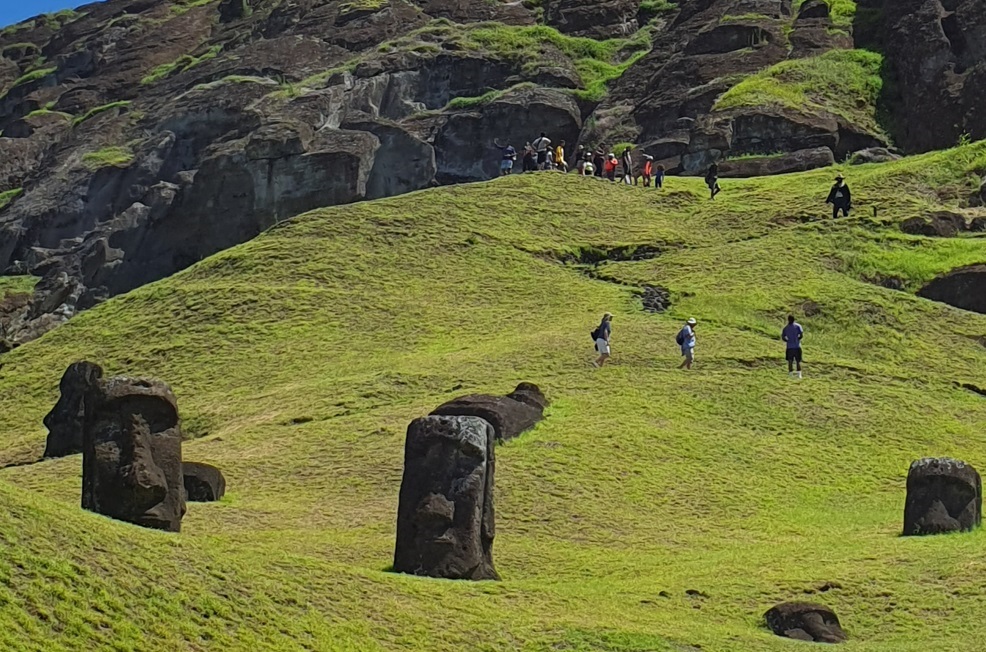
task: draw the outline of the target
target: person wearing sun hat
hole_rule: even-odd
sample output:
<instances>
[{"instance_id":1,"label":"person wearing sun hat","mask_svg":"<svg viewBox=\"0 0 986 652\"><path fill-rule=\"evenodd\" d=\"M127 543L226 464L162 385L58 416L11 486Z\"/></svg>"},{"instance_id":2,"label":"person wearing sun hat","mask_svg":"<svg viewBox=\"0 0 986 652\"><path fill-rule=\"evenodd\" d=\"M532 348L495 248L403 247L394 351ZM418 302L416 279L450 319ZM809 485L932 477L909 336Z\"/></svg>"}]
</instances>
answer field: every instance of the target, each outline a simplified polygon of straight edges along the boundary
<instances>
[{"instance_id":1,"label":"person wearing sun hat","mask_svg":"<svg viewBox=\"0 0 986 652\"><path fill-rule=\"evenodd\" d=\"M595 343L595 349L600 354L598 359L593 362L593 366L598 367L602 367L609 358L611 353L610 346L610 340L612 328L611 324L613 315L607 311L603 316L601 323L592 333L592 337Z\"/></svg>"},{"instance_id":2,"label":"person wearing sun hat","mask_svg":"<svg viewBox=\"0 0 986 652\"><path fill-rule=\"evenodd\" d=\"M694 351L696 340L695 329L698 321L694 318L689 318L676 337L676 341L681 348L682 355L685 359L678 368L691 369L694 361Z\"/></svg>"},{"instance_id":3,"label":"person wearing sun hat","mask_svg":"<svg viewBox=\"0 0 986 652\"><path fill-rule=\"evenodd\" d=\"M840 172L835 179L835 183L832 187L826 202L833 205L833 220L839 216L839 212L842 211L844 217L848 217L851 207L851 193L849 188L845 181L844 177Z\"/></svg>"}]
</instances>

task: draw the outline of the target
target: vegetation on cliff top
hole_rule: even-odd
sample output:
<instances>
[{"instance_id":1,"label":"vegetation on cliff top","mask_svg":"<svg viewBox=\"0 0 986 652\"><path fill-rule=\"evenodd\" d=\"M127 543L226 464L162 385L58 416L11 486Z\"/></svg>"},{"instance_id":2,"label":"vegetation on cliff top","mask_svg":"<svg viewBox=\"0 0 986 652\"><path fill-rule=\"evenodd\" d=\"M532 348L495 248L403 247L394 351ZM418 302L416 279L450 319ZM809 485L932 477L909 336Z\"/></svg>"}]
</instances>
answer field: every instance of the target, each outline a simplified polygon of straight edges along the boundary
<instances>
[{"instance_id":1,"label":"vegetation on cliff top","mask_svg":"<svg viewBox=\"0 0 986 652\"><path fill-rule=\"evenodd\" d=\"M881 74L883 59L879 53L856 49L852 50L833 50L818 56L784 61L742 80L721 96L716 103L715 110L725 110L741 107L777 106L804 112L826 111L874 133L882 132L877 116L878 101L883 85Z\"/></svg>"},{"instance_id":2,"label":"vegetation on cliff top","mask_svg":"<svg viewBox=\"0 0 986 652\"><path fill-rule=\"evenodd\" d=\"M661 192L550 173L430 190L398 198L315 211L171 277L101 305L4 357L0 375L0 463L31 462L44 448L42 418L55 401L60 373L82 357L104 364L108 372L156 376L174 385L191 440L185 458L219 464L231 492L221 504L191 504L179 536L143 530L79 510L79 456L0 469L0 647L12 650L140 649L145 650L675 650L688 645L719 652L784 651L792 646L762 628L761 613L778 600L809 598L827 603L841 615L854 649L864 652L977 651L986 634L981 612L984 532L929 538L899 538L906 467L921 455L954 455L986 470L986 400L953 384L986 378L985 318L864 282L869 273L901 275L911 286L952 267L986 259L984 237L925 239L899 233L899 220L960 203L986 170L986 143L887 164L847 168L859 209L850 220L823 219L832 170L723 183L720 199L709 202L700 179L672 179ZM389 574L406 423L459 393L508 391L521 379L541 384L553 402L544 424L497 449L495 558L502 583L455 583ZM788 311L804 319L808 367L801 384L786 377L777 333ZM557 262L585 250L646 244L661 250L654 259L586 267ZM593 370L588 333L605 310L615 313L615 365ZM681 373L673 334L690 315L699 318L698 367ZM646 283L667 286L675 299L670 314L645 314L633 288Z\"/></svg>"}]
</instances>

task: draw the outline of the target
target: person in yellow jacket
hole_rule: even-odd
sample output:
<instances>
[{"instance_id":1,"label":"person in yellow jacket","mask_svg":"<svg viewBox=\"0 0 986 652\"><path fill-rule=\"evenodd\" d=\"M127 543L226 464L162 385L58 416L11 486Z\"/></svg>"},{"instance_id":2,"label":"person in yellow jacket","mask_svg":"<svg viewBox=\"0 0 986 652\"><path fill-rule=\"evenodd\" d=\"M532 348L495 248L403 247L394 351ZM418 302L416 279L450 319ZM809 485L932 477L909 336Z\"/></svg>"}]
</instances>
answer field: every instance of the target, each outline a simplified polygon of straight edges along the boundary
<instances>
[{"instance_id":1,"label":"person in yellow jacket","mask_svg":"<svg viewBox=\"0 0 986 652\"><path fill-rule=\"evenodd\" d=\"M557 169L563 172L567 172L568 168L565 156L565 141L561 140L557 146L555 152L554 161L556 169Z\"/></svg>"}]
</instances>

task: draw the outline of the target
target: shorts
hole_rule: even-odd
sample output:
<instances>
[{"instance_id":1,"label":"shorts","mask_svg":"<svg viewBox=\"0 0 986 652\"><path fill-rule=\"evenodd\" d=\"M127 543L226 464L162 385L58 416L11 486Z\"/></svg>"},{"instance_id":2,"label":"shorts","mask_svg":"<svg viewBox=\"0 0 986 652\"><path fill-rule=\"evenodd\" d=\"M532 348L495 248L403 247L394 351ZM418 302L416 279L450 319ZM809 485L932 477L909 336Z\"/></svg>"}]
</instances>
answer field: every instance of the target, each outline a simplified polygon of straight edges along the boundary
<instances>
[{"instance_id":1,"label":"shorts","mask_svg":"<svg viewBox=\"0 0 986 652\"><path fill-rule=\"evenodd\" d=\"M500 167L501 171L507 171L512 170L514 163L511 159L502 159Z\"/></svg>"},{"instance_id":2,"label":"shorts","mask_svg":"<svg viewBox=\"0 0 986 652\"><path fill-rule=\"evenodd\" d=\"M547 159L547 150L542 151L537 151L537 161L540 166L545 163Z\"/></svg>"},{"instance_id":3,"label":"shorts","mask_svg":"<svg viewBox=\"0 0 986 652\"><path fill-rule=\"evenodd\" d=\"M796 362L801 363L803 360L803 354L802 350L799 346L798 348L788 348L786 351L786 360L789 362Z\"/></svg>"},{"instance_id":4,"label":"shorts","mask_svg":"<svg viewBox=\"0 0 986 652\"><path fill-rule=\"evenodd\" d=\"M688 361L694 361L694 347L682 347L682 354L684 358Z\"/></svg>"},{"instance_id":5,"label":"shorts","mask_svg":"<svg viewBox=\"0 0 986 652\"><path fill-rule=\"evenodd\" d=\"M610 344L606 339L600 338L596 340L595 348L597 352L598 352L602 355L606 355L610 354Z\"/></svg>"}]
</instances>

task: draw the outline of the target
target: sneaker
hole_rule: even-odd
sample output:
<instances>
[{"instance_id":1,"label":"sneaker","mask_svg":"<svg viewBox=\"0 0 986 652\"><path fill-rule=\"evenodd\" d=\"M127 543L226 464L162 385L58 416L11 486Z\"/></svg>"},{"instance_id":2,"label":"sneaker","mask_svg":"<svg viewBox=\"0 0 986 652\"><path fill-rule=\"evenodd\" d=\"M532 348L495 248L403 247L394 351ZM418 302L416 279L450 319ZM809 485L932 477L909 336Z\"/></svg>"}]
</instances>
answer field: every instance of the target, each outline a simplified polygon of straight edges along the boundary
<instances>
[{"instance_id":1,"label":"sneaker","mask_svg":"<svg viewBox=\"0 0 986 652\"><path fill-rule=\"evenodd\" d=\"M803 378L802 373L803 372L799 372L801 371L797 372L797 377L799 380Z\"/></svg>"}]
</instances>

